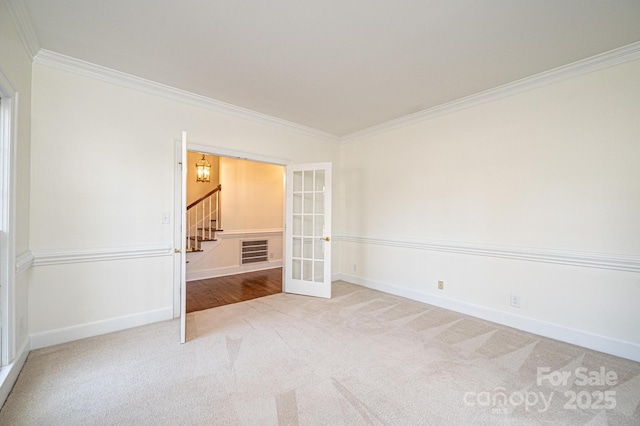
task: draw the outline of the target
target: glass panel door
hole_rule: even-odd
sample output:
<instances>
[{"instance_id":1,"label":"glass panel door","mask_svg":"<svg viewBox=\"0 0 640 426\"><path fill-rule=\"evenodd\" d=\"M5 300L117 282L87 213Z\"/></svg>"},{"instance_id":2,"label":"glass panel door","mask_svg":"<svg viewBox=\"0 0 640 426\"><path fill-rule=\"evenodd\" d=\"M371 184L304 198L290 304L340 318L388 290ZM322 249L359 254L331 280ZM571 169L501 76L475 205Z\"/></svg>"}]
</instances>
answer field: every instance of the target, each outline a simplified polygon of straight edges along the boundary
<instances>
[{"instance_id":1,"label":"glass panel door","mask_svg":"<svg viewBox=\"0 0 640 426\"><path fill-rule=\"evenodd\" d=\"M331 243L330 239L331 211L331 163L317 163L311 164L289 166L287 172L287 205L285 257L286 261L284 292L331 298Z\"/></svg>"}]
</instances>

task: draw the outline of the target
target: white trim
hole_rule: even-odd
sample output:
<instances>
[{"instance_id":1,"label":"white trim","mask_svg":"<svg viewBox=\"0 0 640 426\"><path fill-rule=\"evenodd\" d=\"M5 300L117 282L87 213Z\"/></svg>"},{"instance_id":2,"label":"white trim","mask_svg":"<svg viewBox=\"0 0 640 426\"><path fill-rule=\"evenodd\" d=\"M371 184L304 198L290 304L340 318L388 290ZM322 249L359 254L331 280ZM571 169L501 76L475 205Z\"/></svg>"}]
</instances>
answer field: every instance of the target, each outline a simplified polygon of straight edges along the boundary
<instances>
[{"instance_id":1,"label":"white trim","mask_svg":"<svg viewBox=\"0 0 640 426\"><path fill-rule=\"evenodd\" d=\"M156 246L128 247L81 249L43 250L35 250L32 252L34 257L33 266L38 266L68 264L87 262L128 259L147 257L169 256L173 254L173 250L171 246L167 245L160 245Z\"/></svg>"},{"instance_id":2,"label":"white trim","mask_svg":"<svg viewBox=\"0 0 640 426\"><path fill-rule=\"evenodd\" d=\"M183 160L183 141L174 141L174 219L173 242L174 246L173 277L173 314L174 318L181 318L181 294L183 270L185 268L186 256L186 235L183 239L183 228L184 218L186 214L186 196L183 200L183 185L187 185L183 180L183 171L182 166Z\"/></svg>"},{"instance_id":3,"label":"white trim","mask_svg":"<svg viewBox=\"0 0 640 426\"><path fill-rule=\"evenodd\" d=\"M487 90L430 108L361 130L342 137L340 143L346 143L369 137L395 129L438 117L450 113L493 101L547 85L602 69L640 59L640 41L631 44L537 74Z\"/></svg>"},{"instance_id":4,"label":"white trim","mask_svg":"<svg viewBox=\"0 0 640 426\"><path fill-rule=\"evenodd\" d=\"M277 261L272 261L227 267L216 268L191 272L187 273L186 282L190 281L214 278L250 272L255 272L283 267L283 260L275 260Z\"/></svg>"},{"instance_id":5,"label":"white trim","mask_svg":"<svg viewBox=\"0 0 640 426\"><path fill-rule=\"evenodd\" d=\"M188 143L188 151L193 152L198 152L218 156L237 159L246 160L276 165L285 166L292 163L292 160L255 154L246 152L221 148L200 144Z\"/></svg>"},{"instance_id":6,"label":"white trim","mask_svg":"<svg viewBox=\"0 0 640 426\"><path fill-rule=\"evenodd\" d=\"M408 289L389 284L347 274L337 274L338 279L365 287L450 310L546 337L594 350L640 362L640 345L635 343L612 338L583 331L515 314L436 295Z\"/></svg>"},{"instance_id":7,"label":"white trim","mask_svg":"<svg viewBox=\"0 0 640 426\"><path fill-rule=\"evenodd\" d=\"M0 128L2 132L0 136L0 295L1 332L0 351L0 366L9 365L16 355L16 321L15 290L16 282L15 277L16 223L16 202L17 138L19 102L19 94L0 69L0 96L2 100L0 104Z\"/></svg>"},{"instance_id":8,"label":"white trim","mask_svg":"<svg viewBox=\"0 0 640 426\"><path fill-rule=\"evenodd\" d=\"M267 235L272 235L276 236L279 235L283 235L284 229L280 228L281 229L268 229L262 230L258 229L254 230L225 230L218 234L216 238L218 239L242 237L242 238L249 237L257 237Z\"/></svg>"},{"instance_id":9,"label":"white trim","mask_svg":"<svg viewBox=\"0 0 640 426\"><path fill-rule=\"evenodd\" d=\"M34 260L34 256L30 251L26 251L17 257L16 260L15 270L16 276L21 274L25 272L32 267Z\"/></svg>"},{"instance_id":10,"label":"white trim","mask_svg":"<svg viewBox=\"0 0 640 426\"><path fill-rule=\"evenodd\" d=\"M636 272L640 272L640 256L634 255L603 253L540 248L473 243L445 241L416 240L348 235L338 235L333 238L339 241L414 249L494 257L576 266Z\"/></svg>"},{"instance_id":11,"label":"white trim","mask_svg":"<svg viewBox=\"0 0 640 426\"><path fill-rule=\"evenodd\" d=\"M0 408L4 404L16 381L25 363L29 353L30 352L29 339L25 339L23 344L18 351L15 359L9 364L0 368Z\"/></svg>"},{"instance_id":12,"label":"white trim","mask_svg":"<svg viewBox=\"0 0 640 426\"><path fill-rule=\"evenodd\" d=\"M312 137L336 143L340 141L338 137L329 133L285 120L250 110L180 89L105 67L48 50L40 49L34 58L34 63L65 71L158 96L237 117L282 128Z\"/></svg>"},{"instance_id":13,"label":"white trim","mask_svg":"<svg viewBox=\"0 0 640 426\"><path fill-rule=\"evenodd\" d=\"M119 331L153 323L173 319L173 308L169 306L159 309L133 314L67 327L36 333L30 335L31 345L31 349L37 349L81 339Z\"/></svg>"},{"instance_id":14,"label":"white trim","mask_svg":"<svg viewBox=\"0 0 640 426\"><path fill-rule=\"evenodd\" d=\"M186 258L187 216L187 161L188 157L187 142L187 132L182 130L182 136L180 144L179 156L181 165L180 172L180 194L179 198L180 210L180 231L178 236L174 234L174 238L180 238L179 245L177 241L173 243L180 248L174 258L174 268L179 266L179 270L175 270L175 275L174 286L179 286L179 301L180 312L179 316L180 322L180 344L186 343Z\"/></svg>"},{"instance_id":15,"label":"white trim","mask_svg":"<svg viewBox=\"0 0 640 426\"><path fill-rule=\"evenodd\" d=\"M40 45L29 14L22 0L5 0L8 9L10 14L30 61L32 61L37 52L40 50Z\"/></svg>"}]
</instances>

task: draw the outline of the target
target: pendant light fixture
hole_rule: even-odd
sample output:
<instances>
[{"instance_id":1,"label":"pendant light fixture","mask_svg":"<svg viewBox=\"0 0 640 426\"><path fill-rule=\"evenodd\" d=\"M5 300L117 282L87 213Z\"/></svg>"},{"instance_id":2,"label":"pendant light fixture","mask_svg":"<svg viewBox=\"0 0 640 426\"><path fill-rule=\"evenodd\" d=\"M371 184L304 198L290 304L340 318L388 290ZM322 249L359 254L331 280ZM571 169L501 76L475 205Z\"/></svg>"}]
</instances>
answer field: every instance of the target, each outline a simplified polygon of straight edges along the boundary
<instances>
[{"instance_id":1,"label":"pendant light fixture","mask_svg":"<svg viewBox=\"0 0 640 426\"><path fill-rule=\"evenodd\" d=\"M210 175L211 165L205 158L205 154L203 154L201 159L196 163L197 171L197 182L210 182Z\"/></svg>"}]
</instances>

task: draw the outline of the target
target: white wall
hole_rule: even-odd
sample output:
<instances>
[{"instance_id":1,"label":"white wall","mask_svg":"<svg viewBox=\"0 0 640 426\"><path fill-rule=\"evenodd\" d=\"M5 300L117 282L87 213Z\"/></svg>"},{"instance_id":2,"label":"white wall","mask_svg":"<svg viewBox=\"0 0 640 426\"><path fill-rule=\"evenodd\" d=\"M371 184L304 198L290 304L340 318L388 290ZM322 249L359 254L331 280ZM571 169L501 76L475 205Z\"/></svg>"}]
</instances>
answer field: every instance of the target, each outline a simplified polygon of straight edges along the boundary
<instances>
[{"instance_id":1,"label":"white wall","mask_svg":"<svg viewBox=\"0 0 640 426\"><path fill-rule=\"evenodd\" d=\"M583 338L590 333L629 344L623 347L640 352L640 314L636 303L640 298L640 273L609 269L598 261L599 256L620 263L628 254L637 266L640 250L640 60L596 72L358 140L343 146L341 194L343 236L341 270L346 279L506 322L544 328L548 322L557 325L554 332L577 330ZM546 263L573 255L580 259L595 260L597 268ZM521 297L520 309L509 306L511 293ZM445 281L444 291L437 290L437 280ZM543 262L532 261L537 255L547 260ZM521 256L530 260L508 259ZM496 252L506 258L493 258Z\"/></svg>"},{"instance_id":2,"label":"white wall","mask_svg":"<svg viewBox=\"0 0 640 426\"><path fill-rule=\"evenodd\" d=\"M0 296L6 304L1 311L4 324L4 339L9 341L6 352L2 354L4 367L0 370L0 404L4 401L17 377L28 350L28 289L30 256L29 251L29 199L31 112L31 63L30 58L20 38L5 2L0 0L0 96L4 96L2 100L8 106L12 101L17 106L13 112L12 121L15 138L9 142L13 160L9 173L9 211L8 228L2 227L2 239L7 238L6 247L1 247L3 258L2 285ZM3 164L0 173L4 174L8 171ZM4 256L8 256L8 263L4 262ZM12 100L6 97L11 92ZM11 317L8 322L6 316Z\"/></svg>"},{"instance_id":3,"label":"white wall","mask_svg":"<svg viewBox=\"0 0 640 426\"><path fill-rule=\"evenodd\" d=\"M31 120L31 59L23 46L5 3L0 1L0 70L18 93L17 130L17 140L16 155L17 159L16 176L16 251L18 255L29 249L29 198L30 154Z\"/></svg>"},{"instance_id":4,"label":"white wall","mask_svg":"<svg viewBox=\"0 0 640 426\"><path fill-rule=\"evenodd\" d=\"M136 320L151 320L159 312L170 312L172 304L172 268L173 226L161 224L161 212L174 212L174 141L179 139L182 130L188 130L189 143L291 160L295 162L338 161L338 146L282 127L235 117L60 70L36 63L33 68L33 119L31 203L31 245L37 259L29 294L30 332L43 344L50 344L52 336L73 338L112 321L115 327ZM132 251L148 257L132 258L125 253ZM109 255L123 252L123 259L111 260ZM37 261L40 259L55 259L46 265ZM96 252L89 262L83 262L85 256Z\"/></svg>"}]
</instances>

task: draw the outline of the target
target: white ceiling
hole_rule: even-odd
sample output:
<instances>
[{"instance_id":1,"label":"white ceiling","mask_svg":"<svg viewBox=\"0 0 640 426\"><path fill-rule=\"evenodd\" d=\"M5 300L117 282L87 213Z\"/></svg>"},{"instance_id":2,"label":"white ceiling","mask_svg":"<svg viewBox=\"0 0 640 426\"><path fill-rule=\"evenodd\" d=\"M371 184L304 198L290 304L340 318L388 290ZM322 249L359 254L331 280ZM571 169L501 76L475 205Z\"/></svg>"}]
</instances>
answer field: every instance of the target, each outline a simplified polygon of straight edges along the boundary
<instances>
[{"instance_id":1,"label":"white ceiling","mask_svg":"<svg viewBox=\"0 0 640 426\"><path fill-rule=\"evenodd\" d=\"M342 136L638 41L640 37L640 0L289 0L23 0L42 48L333 134Z\"/></svg>"}]
</instances>

